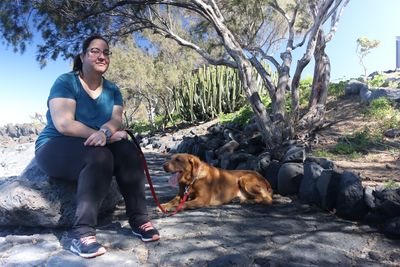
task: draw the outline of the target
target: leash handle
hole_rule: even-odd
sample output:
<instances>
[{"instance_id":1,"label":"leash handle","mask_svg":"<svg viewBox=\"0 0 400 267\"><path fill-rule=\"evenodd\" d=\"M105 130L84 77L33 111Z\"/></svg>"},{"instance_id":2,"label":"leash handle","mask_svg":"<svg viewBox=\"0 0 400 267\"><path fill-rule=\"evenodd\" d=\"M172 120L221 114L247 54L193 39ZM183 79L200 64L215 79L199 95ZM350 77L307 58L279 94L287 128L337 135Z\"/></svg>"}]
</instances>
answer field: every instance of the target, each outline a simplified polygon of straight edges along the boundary
<instances>
[{"instance_id":1,"label":"leash handle","mask_svg":"<svg viewBox=\"0 0 400 267\"><path fill-rule=\"evenodd\" d=\"M177 208L173 213L169 214L168 213L161 205L156 195L155 191L150 175L145 157L140 145L134 135L130 130L125 130L129 136L130 136L133 143L135 144L139 151L140 156L142 160L143 165L147 180L153 197L156 203L156 204L161 211L168 216L172 216L182 209L183 206L189 195L189 187L185 188L185 194L181 201L180 202Z\"/></svg>"}]
</instances>

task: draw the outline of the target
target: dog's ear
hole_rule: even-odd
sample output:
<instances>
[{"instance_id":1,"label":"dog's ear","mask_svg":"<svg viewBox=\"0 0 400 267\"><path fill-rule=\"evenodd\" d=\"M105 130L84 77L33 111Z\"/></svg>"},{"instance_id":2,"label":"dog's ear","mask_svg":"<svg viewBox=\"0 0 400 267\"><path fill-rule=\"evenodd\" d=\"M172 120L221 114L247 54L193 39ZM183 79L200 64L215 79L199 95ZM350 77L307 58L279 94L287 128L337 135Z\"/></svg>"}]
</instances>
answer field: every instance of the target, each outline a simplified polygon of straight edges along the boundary
<instances>
[{"instance_id":1,"label":"dog's ear","mask_svg":"<svg viewBox=\"0 0 400 267\"><path fill-rule=\"evenodd\" d=\"M198 158L193 156L190 156L189 161L189 162L192 166L191 175L192 178L196 178L196 177L198 174L199 169L200 165L200 162Z\"/></svg>"}]
</instances>

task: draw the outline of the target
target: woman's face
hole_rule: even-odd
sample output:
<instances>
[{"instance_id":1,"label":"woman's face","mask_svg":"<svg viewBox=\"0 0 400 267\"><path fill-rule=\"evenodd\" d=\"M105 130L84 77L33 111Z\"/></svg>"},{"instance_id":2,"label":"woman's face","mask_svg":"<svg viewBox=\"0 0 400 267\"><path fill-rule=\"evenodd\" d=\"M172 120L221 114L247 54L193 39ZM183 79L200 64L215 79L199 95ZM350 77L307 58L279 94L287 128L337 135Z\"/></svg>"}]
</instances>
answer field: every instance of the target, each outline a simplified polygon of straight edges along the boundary
<instances>
[{"instance_id":1,"label":"woman's face","mask_svg":"<svg viewBox=\"0 0 400 267\"><path fill-rule=\"evenodd\" d=\"M104 74L107 70L110 62L109 52L110 54L109 48L107 44L104 40L100 39L95 39L91 41L91 42L85 53L82 54L81 57L83 67L83 71L93 71L100 74Z\"/></svg>"}]
</instances>

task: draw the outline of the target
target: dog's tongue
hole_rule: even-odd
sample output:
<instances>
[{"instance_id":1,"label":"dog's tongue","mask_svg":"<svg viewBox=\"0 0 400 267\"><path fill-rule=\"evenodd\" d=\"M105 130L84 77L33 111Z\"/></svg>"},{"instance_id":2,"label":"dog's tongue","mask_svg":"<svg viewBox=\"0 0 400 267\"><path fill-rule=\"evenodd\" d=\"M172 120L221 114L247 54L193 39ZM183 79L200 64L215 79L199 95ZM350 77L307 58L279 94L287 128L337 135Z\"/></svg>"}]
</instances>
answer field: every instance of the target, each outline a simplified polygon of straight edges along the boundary
<instances>
[{"instance_id":1,"label":"dog's tongue","mask_svg":"<svg viewBox=\"0 0 400 267\"><path fill-rule=\"evenodd\" d=\"M179 173L177 172L175 173L173 173L170 177L168 182L171 187L178 187Z\"/></svg>"}]
</instances>

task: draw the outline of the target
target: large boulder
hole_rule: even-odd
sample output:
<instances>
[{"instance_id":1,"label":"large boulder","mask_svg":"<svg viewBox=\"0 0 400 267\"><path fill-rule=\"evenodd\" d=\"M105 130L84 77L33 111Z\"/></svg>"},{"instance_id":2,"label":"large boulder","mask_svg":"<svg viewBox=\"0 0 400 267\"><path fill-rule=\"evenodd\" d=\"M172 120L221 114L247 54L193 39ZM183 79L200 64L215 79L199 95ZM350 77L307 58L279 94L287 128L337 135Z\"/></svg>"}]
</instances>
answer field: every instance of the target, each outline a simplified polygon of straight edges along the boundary
<instances>
[{"instance_id":1,"label":"large boulder","mask_svg":"<svg viewBox=\"0 0 400 267\"><path fill-rule=\"evenodd\" d=\"M9 177L0 181L0 226L30 226L63 227L72 225L76 207L75 196L76 186L74 183L70 183L50 178L39 169L34 158L20 176ZM122 197L119 192L115 179L114 178L107 195L100 208L100 213L114 209L118 202L122 201Z\"/></svg>"},{"instance_id":2,"label":"large boulder","mask_svg":"<svg viewBox=\"0 0 400 267\"><path fill-rule=\"evenodd\" d=\"M310 162L306 161L303 166L304 170L304 174L302 179L300 185L298 193L300 199L306 203L319 205L321 200L316 184L319 178L324 170L325 169L315 162Z\"/></svg>"},{"instance_id":3,"label":"large boulder","mask_svg":"<svg viewBox=\"0 0 400 267\"><path fill-rule=\"evenodd\" d=\"M373 196L375 197L374 202L375 206L373 210L378 212L388 218L400 217L400 188L396 188L398 189L392 189L376 190L372 192Z\"/></svg>"},{"instance_id":4,"label":"large boulder","mask_svg":"<svg viewBox=\"0 0 400 267\"><path fill-rule=\"evenodd\" d=\"M345 95L358 95L362 89L368 89L367 85L364 83L357 80L350 80L347 84L345 88Z\"/></svg>"},{"instance_id":5,"label":"large boulder","mask_svg":"<svg viewBox=\"0 0 400 267\"><path fill-rule=\"evenodd\" d=\"M278 175L278 190L279 194L284 196L297 194L299 189L300 184L303 177L303 164L301 163L287 162L282 165L279 170Z\"/></svg>"},{"instance_id":6,"label":"large boulder","mask_svg":"<svg viewBox=\"0 0 400 267\"><path fill-rule=\"evenodd\" d=\"M384 97L390 100L395 101L400 101L400 90L396 88L372 88L372 90L371 90L367 88L362 88L360 91L360 97L362 102L370 103L372 100Z\"/></svg>"},{"instance_id":7,"label":"large boulder","mask_svg":"<svg viewBox=\"0 0 400 267\"><path fill-rule=\"evenodd\" d=\"M267 179L271 186L273 190L277 190L278 188L278 176L279 170L282 164L279 161L273 160L271 161L270 161L268 165L259 166L259 172Z\"/></svg>"},{"instance_id":8,"label":"large boulder","mask_svg":"<svg viewBox=\"0 0 400 267\"><path fill-rule=\"evenodd\" d=\"M368 207L364 200L364 190L361 183L361 178L357 175L352 172L344 171L341 176L339 187L339 190L336 201L336 207L337 215L340 217L351 220L361 220L368 212Z\"/></svg>"}]
</instances>

